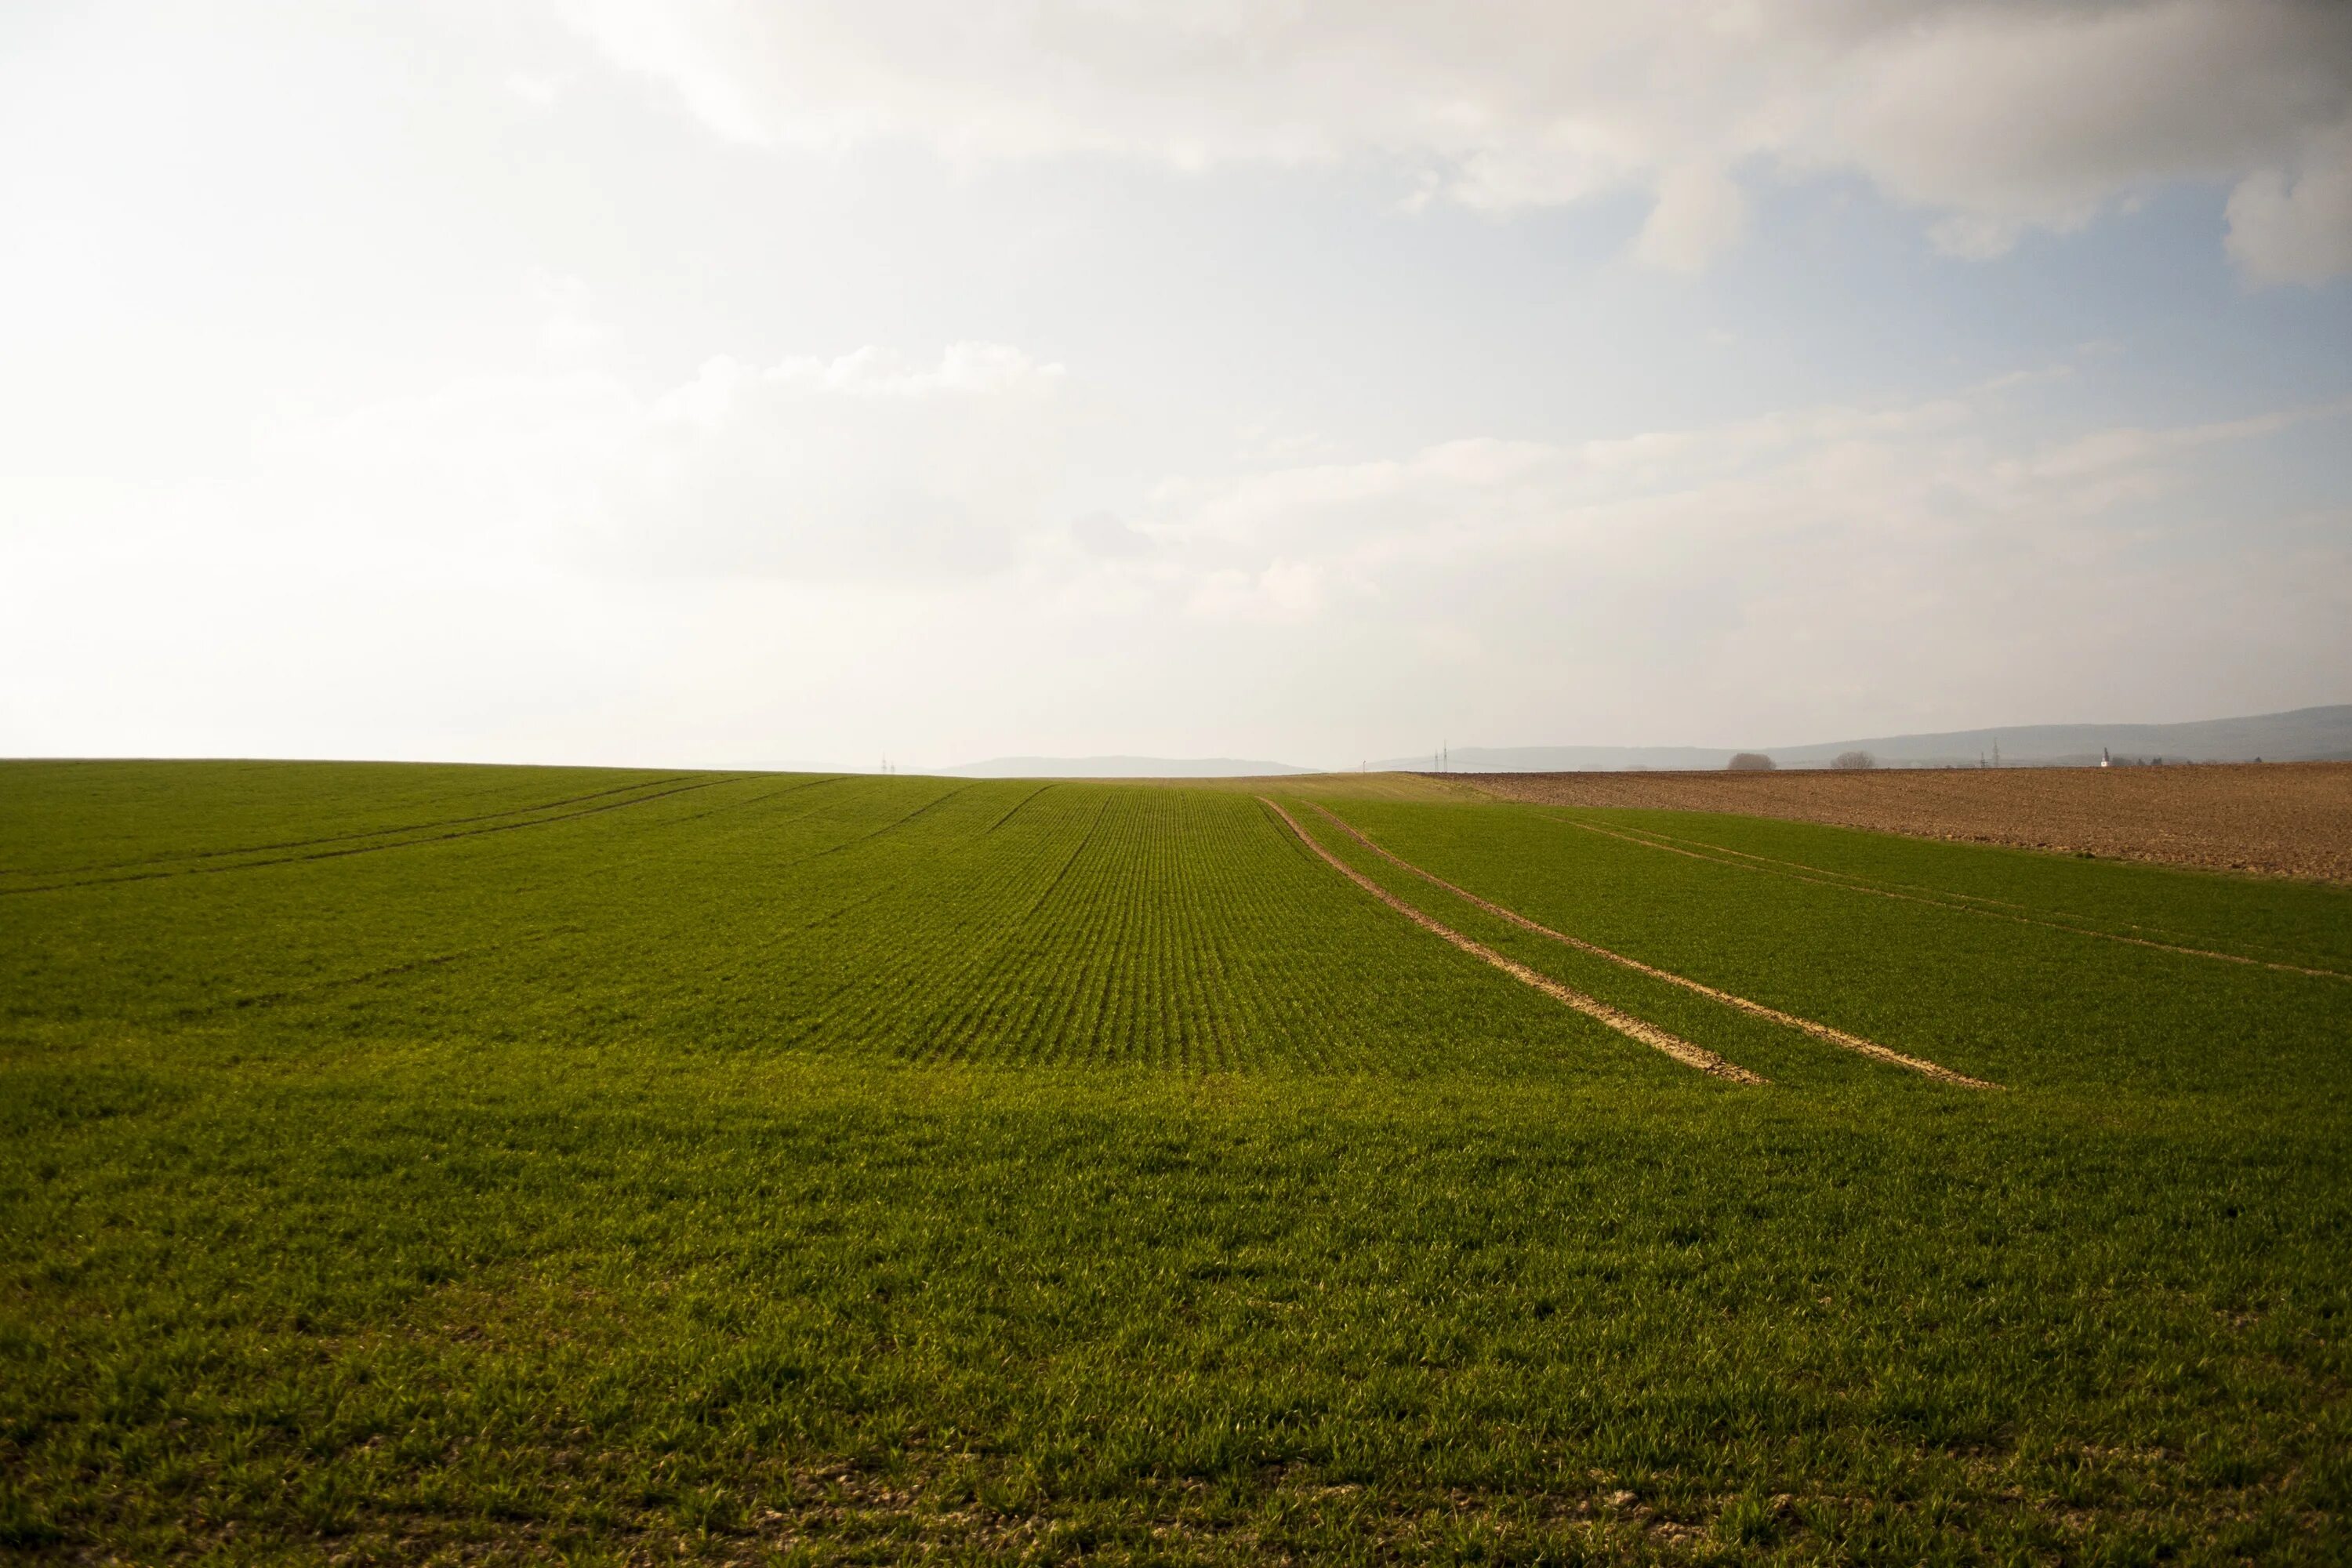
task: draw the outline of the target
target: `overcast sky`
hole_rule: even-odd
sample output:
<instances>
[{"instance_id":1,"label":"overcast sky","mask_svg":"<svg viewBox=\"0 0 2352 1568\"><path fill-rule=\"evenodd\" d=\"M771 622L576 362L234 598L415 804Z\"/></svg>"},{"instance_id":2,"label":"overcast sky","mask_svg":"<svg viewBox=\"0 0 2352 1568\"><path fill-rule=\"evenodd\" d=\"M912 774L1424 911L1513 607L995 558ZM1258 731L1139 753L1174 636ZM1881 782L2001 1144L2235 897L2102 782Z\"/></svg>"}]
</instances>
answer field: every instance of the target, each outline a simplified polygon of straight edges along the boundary
<instances>
[{"instance_id":1,"label":"overcast sky","mask_svg":"<svg viewBox=\"0 0 2352 1568\"><path fill-rule=\"evenodd\" d=\"M2170 721L2352 700L2352 5L2251 1L1381 5L1369 0L884 0L388 4L15 0L0 9L0 753L400 757L722 765L955 763L1003 753L1234 755L1330 764L1464 744L1768 744L2001 723Z\"/></svg>"}]
</instances>

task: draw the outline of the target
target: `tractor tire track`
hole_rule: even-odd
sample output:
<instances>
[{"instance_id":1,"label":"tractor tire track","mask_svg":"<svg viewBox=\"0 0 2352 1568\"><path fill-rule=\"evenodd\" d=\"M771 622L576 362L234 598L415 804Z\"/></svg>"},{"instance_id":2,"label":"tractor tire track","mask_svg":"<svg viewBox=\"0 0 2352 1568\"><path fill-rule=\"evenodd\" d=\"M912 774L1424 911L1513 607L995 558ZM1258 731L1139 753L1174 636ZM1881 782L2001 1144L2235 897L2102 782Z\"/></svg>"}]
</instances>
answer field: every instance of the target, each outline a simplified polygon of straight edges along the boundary
<instances>
[{"instance_id":1,"label":"tractor tire track","mask_svg":"<svg viewBox=\"0 0 2352 1568\"><path fill-rule=\"evenodd\" d=\"M1112 796L1107 792L1076 847L1069 853L1046 886L1036 895L1020 918L1019 924L1025 927L1066 879L1095 838Z\"/></svg>"},{"instance_id":2,"label":"tractor tire track","mask_svg":"<svg viewBox=\"0 0 2352 1568\"><path fill-rule=\"evenodd\" d=\"M194 1022L228 1013L270 1009L288 1003L300 1003L376 982L432 970L518 948L533 946L565 936L585 934L588 927L566 924L514 940L423 957L352 974L331 977L268 992L233 996L212 1002L181 1006L171 1015L175 1022Z\"/></svg>"},{"instance_id":3,"label":"tractor tire track","mask_svg":"<svg viewBox=\"0 0 2352 1568\"><path fill-rule=\"evenodd\" d=\"M2183 944L2195 941L2195 934L2142 922L2121 921L2111 922L2124 928L2120 932L2102 929L2094 918L1983 895L1961 893L1887 879L1875 879L1644 828L1622 826L1618 831L1663 847L1674 847L1756 863L1760 867L1828 879L1856 890L1874 893L1895 892L1978 912L2011 912L2090 935L2126 941L2141 940L2125 933L2144 932L2152 936L2179 938ZM2216 954L2266 965L2274 962L2251 955ZM2329 970L2298 968L2296 972L2351 978ZM2182 952L2205 951L2183 945ZM1976 908L1982 905L1996 907L1990 911ZM2286 960L2275 963L2296 968Z\"/></svg>"},{"instance_id":4,"label":"tractor tire track","mask_svg":"<svg viewBox=\"0 0 2352 1568\"><path fill-rule=\"evenodd\" d=\"M1374 853L1427 882L1507 922L1579 951L1697 994L1739 1011L1807 1034L1842 1048L1919 1073L1933 1079L1968 1088L1993 1089L2003 1086L1955 1072L1931 1061L1900 1053L1869 1039L1770 1006L1647 963L1546 926L1444 879L1396 855L1321 805L1310 802L1318 812Z\"/></svg>"},{"instance_id":5,"label":"tractor tire track","mask_svg":"<svg viewBox=\"0 0 2352 1568\"><path fill-rule=\"evenodd\" d=\"M731 812L745 810L821 785L845 782L845 775L834 775L769 790L747 798L730 801L684 816L667 818L653 826L670 828ZM778 826L799 820L824 808L821 805L783 819ZM732 782L745 782L760 774L734 775Z\"/></svg>"},{"instance_id":6,"label":"tractor tire track","mask_svg":"<svg viewBox=\"0 0 2352 1568\"><path fill-rule=\"evenodd\" d=\"M366 845L305 855L287 856L220 866L199 866L0 889L0 896L42 893L173 878L234 872L333 859L431 845L569 822L733 782L732 777L721 777L555 816L408 838L394 843Z\"/></svg>"},{"instance_id":7,"label":"tractor tire track","mask_svg":"<svg viewBox=\"0 0 2352 1568\"><path fill-rule=\"evenodd\" d=\"M1913 903L2173 953L2331 980L2352 981L2352 973L2156 941L1967 904L1836 879L1834 874L1801 874L1730 858L1730 852L1708 854L1571 818L1553 816L1549 819L1629 843L1729 868L1753 871L1841 890Z\"/></svg>"},{"instance_id":8,"label":"tractor tire track","mask_svg":"<svg viewBox=\"0 0 2352 1568\"><path fill-rule=\"evenodd\" d=\"M565 806L674 784L692 775L674 774L562 798L456 817L322 836L312 838L211 849L169 852L121 860L43 868L0 868L0 877L77 877L89 872L126 871L181 861L197 861L428 832L434 829L548 812Z\"/></svg>"},{"instance_id":9,"label":"tractor tire track","mask_svg":"<svg viewBox=\"0 0 2352 1568\"><path fill-rule=\"evenodd\" d=\"M1761 1086L1768 1080L1727 1059L1616 1007L1551 979L1440 922L1342 861L1313 837L1280 805L1262 795L1259 801L1276 815L1311 851L1351 881L1425 930L1576 1011L1688 1067L1727 1081L1748 1086Z\"/></svg>"},{"instance_id":10,"label":"tractor tire track","mask_svg":"<svg viewBox=\"0 0 2352 1568\"><path fill-rule=\"evenodd\" d=\"M992 834L1040 795L1055 786L1055 783L1046 783L1023 797L993 822L984 831L982 837Z\"/></svg>"},{"instance_id":11,"label":"tractor tire track","mask_svg":"<svg viewBox=\"0 0 2352 1568\"><path fill-rule=\"evenodd\" d=\"M843 852L895 831L977 785L976 781L949 791L896 819L859 836L784 864L776 869L785 869Z\"/></svg>"}]
</instances>

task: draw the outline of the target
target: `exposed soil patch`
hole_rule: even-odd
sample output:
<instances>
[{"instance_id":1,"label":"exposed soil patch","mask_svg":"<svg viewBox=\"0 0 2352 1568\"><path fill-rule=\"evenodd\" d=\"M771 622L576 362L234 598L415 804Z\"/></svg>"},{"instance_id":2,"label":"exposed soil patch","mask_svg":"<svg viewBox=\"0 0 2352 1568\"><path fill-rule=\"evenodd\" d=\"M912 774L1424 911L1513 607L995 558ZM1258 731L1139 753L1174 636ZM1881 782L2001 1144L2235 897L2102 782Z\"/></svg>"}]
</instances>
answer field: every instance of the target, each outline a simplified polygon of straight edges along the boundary
<instances>
[{"instance_id":1,"label":"exposed soil patch","mask_svg":"<svg viewBox=\"0 0 2352 1568\"><path fill-rule=\"evenodd\" d=\"M1767 1080L1716 1054L1614 1006L1566 985L1517 962L1441 922L1386 889L1332 854L1303 828L1282 806L1261 795L1260 802L1275 812L1311 850L1346 877L1418 925L1549 996L1624 1035L1698 1070L1742 1085L1761 1085Z\"/></svg>"},{"instance_id":2,"label":"exposed soil patch","mask_svg":"<svg viewBox=\"0 0 2352 1568\"><path fill-rule=\"evenodd\" d=\"M1487 773L1450 775L1501 799L1576 806L1681 809L1774 817L1909 835L2352 884L2352 762L2113 768L1887 770L1868 772Z\"/></svg>"},{"instance_id":3,"label":"exposed soil patch","mask_svg":"<svg viewBox=\"0 0 2352 1568\"><path fill-rule=\"evenodd\" d=\"M1994 1089L2001 1086L1963 1075L1926 1059L1909 1057L1871 1040L1767 1005L1633 959L1584 940L1554 930L1451 883L1394 854L1328 810L1318 805L1317 810L1364 846L1401 868L1502 920L1570 947L1684 988L1748 1014L1796 1029L1845 1049L1913 1070L1938 1080L1969 1088Z\"/></svg>"}]
</instances>

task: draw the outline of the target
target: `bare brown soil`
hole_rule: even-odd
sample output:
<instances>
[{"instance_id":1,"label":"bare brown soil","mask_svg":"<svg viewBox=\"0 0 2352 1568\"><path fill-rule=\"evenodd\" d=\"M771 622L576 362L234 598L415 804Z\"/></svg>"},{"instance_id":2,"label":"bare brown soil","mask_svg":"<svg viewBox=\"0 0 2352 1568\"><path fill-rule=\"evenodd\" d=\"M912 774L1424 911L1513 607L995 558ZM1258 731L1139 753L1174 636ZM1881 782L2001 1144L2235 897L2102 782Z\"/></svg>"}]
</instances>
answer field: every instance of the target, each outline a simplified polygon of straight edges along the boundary
<instances>
[{"instance_id":1,"label":"bare brown soil","mask_svg":"<svg viewBox=\"0 0 2352 1568\"><path fill-rule=\"evenodd\" d=\"M1563 933L1451 883L1393 853L1319 804L1314 808L1356 840L1408 872L1504 921L1562 944L1691 991L1746 1013L1801 1031L1849 1050L1918 1072L1939 1080L1976 1089L1998 1089L1999 1085L1960 1074L1923 1058L1913 1058L1870 1040L1822 1023L1788 1013L1622 954L1580 938Z\"/></svg>"},{"instance_id":2,"label":"bare brown soil","mask_svg":"<svg viewBox=\"0 0 2352 1568\"><path fill-rule=\"evenodd\" d=\"M1755 1086L1769 1081L1722 1057L1622 1010L1546 976L1447 926L1394 895L1334 855L1278 805L1261 795L1260 801L1282 819L1307 847L1347 878L1425 930L1596 1021L1697 1070L1738 1084Z\"/></svg>"},{"instance_id":3,"label":"bare brown soil","mask_svg":"<svg viewBox=\"0 0 2352 1568\"><path fill-rule=\"evenodd\" d=\"M2112 768L1906 770L1864 772L1487 773L1451 775L1497 798L1562 805L1678 809L1782 818L1929 837L2352 884L2352 762Z\"/></svg>"}]
</instances>

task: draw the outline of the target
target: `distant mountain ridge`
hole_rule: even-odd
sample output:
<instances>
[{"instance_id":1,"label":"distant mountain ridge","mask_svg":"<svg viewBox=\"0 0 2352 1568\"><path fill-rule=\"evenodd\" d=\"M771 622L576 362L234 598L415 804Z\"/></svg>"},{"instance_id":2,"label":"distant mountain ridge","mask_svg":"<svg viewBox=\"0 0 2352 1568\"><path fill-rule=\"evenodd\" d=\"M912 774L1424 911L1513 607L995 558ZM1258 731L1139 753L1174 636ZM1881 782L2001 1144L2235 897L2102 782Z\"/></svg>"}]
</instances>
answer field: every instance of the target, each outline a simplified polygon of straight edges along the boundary
<instances>
[{"instance_id":1,"label":"distant mountain ridge","mask_svg":"<svg viewBox=\"0 0 2352 1568\"><path fill-rule=\"evenodd\" d=\"M1587 746L1454 749L1447 763L1454 772L1543 772L1721 769L1738 751L1759 752L1784 767L1823 767L1842 752L1866 750L1884 766L1973 766L1998 750L2003 764L2052 766L2096 764L2105 748L2119 761L2223 762L2352 760L2352 703L2303 709L2278 713L2166 724L2077 724L2037 725L1879 737L1794 745L1727 748ZM1427 754L1377 763L1382 770L1429 772L1434 760Z\"/></svg>"},{"instance_id":2,"label":"distant mountain ridge","mask_svg":"<svg viewBox=\"0 0 2352 1568\"><path fill-rule=\"evenodd\" d=\"M1318 770L1278 763L1222 758L1173 759L1113 755L1070 758L1057 757L1003 757L939 770L945 776L985 778L1170 778L1261 776L1308 773Z\"/></svg>"}]
</instances>

